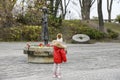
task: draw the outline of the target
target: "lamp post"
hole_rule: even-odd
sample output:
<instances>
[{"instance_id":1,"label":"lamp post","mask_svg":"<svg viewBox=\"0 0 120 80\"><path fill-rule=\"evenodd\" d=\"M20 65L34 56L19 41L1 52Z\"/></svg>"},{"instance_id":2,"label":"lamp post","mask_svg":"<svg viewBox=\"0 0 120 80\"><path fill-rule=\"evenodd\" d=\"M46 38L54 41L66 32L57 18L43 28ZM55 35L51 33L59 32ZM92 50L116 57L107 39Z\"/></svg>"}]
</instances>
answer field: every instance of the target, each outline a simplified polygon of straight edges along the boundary
<instances>
[{"instance_id":1,"label":"lamp post","mask_svg":"<svg viewBox=\"0 0 120 80\"><path fill-rule=\"evenodd\" d=\"M43 14L42 19L42 40L44 41L44 45L47 45L48 43L49 38L48 27L48 8L45 6L43 6L42 9ZM46 1L46 4L48 4L48 1Z\"/></svg>"}]
</instances>

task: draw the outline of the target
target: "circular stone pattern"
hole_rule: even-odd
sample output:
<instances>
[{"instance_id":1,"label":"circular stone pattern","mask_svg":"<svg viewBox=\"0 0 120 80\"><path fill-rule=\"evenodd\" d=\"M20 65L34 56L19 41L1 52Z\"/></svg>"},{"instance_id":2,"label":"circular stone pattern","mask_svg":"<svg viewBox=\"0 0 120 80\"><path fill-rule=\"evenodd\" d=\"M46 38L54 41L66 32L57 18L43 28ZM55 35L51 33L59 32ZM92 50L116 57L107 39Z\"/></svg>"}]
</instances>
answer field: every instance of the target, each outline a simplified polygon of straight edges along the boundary
<instances>
[{"instance_id":1,"label":"circular stone pattern","mask_svg":"<svg viewBox=\"0 0 120 80\"><path fill-rule=\"evenodd\" d=\"M90 40L90 37L88 35L84 34L75 34L77 35L73 35L72 39L75 41L80 42L86 42Z\"/></svg>"}]
</instances>

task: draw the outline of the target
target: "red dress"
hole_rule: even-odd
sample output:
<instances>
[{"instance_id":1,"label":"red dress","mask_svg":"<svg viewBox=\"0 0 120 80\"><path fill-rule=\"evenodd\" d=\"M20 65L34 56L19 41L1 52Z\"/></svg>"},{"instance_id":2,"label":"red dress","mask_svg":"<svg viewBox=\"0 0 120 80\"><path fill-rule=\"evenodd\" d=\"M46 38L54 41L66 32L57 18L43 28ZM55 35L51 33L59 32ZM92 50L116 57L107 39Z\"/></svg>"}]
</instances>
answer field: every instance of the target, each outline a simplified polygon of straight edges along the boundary
<instances>
[{"instance_id":1,"label":"red dress","mask_svg":"<svg viewBox=\"0 0 120 80\"><path fill-rule=\"evenodd\" d=\"M54 63L60 64L58 63L66 62L67 60L66 56L66 52L65 52L64 48L60 48L56 46L53 46L54 50L53 54L54 58Z\"/></svg>"}]
</instances>

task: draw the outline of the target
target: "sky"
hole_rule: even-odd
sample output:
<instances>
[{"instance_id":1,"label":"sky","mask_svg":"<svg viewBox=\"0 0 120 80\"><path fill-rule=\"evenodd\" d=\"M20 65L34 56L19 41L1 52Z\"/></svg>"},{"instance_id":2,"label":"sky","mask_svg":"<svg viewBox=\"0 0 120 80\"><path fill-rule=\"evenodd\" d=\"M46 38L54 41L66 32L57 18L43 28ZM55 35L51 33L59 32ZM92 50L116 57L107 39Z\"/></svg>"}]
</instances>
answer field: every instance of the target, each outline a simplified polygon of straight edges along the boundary
<instances>
[{"instance_id":1,"label":"sky","mask_svg":"<svg viewBox=\"0 0 120 80\"><path fill-rule=\"evenodd\" d=\"M79 0L71 0L71 1L68 6L67 11L69 13L67 13L65 18L68 19L81 19L80 9ZM111 18L113 19L117 18L115 17L120 14L120 3L117 2L117 0L113 0L112 12L111 13ZM91 20L93 17L98 17L97 8L97 0L96 1L91 8L90 16ZM107 5L107 0L101 0L103 1L102 4L103 2L102 6L103 4L102 8L103 12L103 17L104 19L108 19ZM17 0L19 6L19 3L23 0ZM29 0L29 2L32 3L30 1L34 1L33 0ZM27 1L28 1L28 0L24 0ZM29 4L31 5L33 4Z\"/></svg>"},{"instance_id":2,"label":"sky","mask_svg":"<svg viewBox=\"0 0 120 80\"><path fill-rule=\"evenodd\" d=\"M73 2L70 3L68 7L68 12L71 11L69 12L71 13L67 13L66 19L80 19L81 17L80 13L80 9L79 2L78 1L80 0L72 0ZM118 1L113 0L113 5L112 9L111 18L113 19L117 18L115 17L120 14L120 3L116 2ZM102 7L103 13L103 17L104 19L108 19L107 5L107 0L103 0L102 5L104 6ZM97 8L97 1L96 1L91 8L90 18L93 18L93 16L98 17ZM73 3L74 2L74 5Z\"/></svg>"}]
</instances>

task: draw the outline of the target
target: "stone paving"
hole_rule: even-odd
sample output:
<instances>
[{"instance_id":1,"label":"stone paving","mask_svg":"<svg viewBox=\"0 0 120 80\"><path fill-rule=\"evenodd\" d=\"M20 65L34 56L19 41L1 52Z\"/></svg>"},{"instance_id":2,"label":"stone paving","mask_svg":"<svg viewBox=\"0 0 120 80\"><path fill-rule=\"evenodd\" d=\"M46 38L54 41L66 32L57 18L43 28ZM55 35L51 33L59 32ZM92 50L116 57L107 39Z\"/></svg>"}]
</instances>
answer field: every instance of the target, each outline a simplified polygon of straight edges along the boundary
<instances>
[{"instance_id":1,"label":"stone paving","mask_svg":"<svg viewBox=\"0 0 120 80\"><path fill-rule=\"evenodd\" d=\"M67 54L68 62L62 64L62 77L60 80L120 80L120 43L97 43L93 44L67 44L68 47L67 48L68 53ZM58 80L60 79L54 78L52 78L52 70L53 64L38 64L28 63L27 60L27 55L23 54L23 48L25 47L26 43L24 42L0 42L0 80ZM31 44L38 44L38 42L35 42Z\"/></svg>"}]
</instances>

